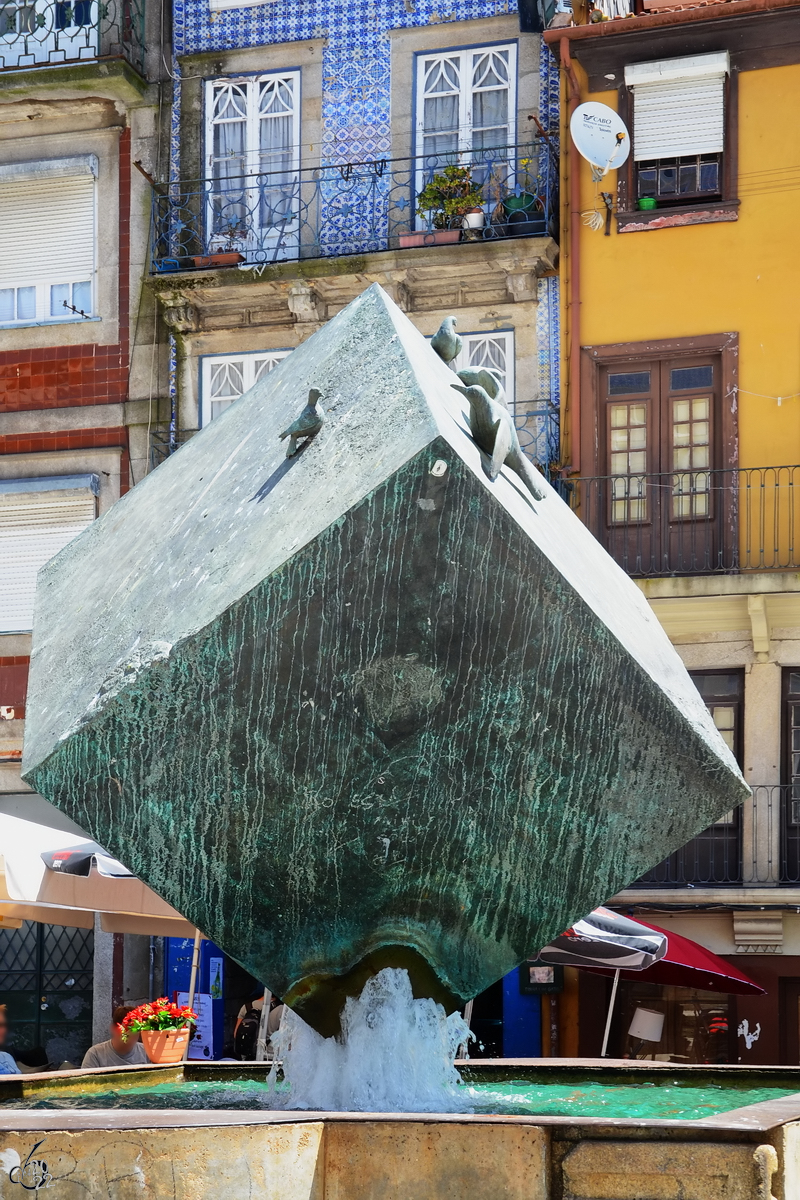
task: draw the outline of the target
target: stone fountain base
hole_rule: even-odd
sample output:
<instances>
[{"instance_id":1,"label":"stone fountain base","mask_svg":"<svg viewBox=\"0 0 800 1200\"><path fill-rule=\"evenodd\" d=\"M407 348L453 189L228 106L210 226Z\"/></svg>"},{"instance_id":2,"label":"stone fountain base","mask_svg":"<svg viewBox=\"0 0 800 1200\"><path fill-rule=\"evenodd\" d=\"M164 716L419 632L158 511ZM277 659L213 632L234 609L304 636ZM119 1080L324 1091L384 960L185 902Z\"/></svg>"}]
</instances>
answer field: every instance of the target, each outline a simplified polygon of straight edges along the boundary
<instances>
[{"instance_id":1,"label":"stone fountain base","mask_svg":"<svg viewBox=\"0 0 800 1200\"><path fill-rule=\"evenodd\" d=\"M53 1200L130 1200L388 1200L754 1200L793 1200L800 1195L800 1093L697 1120L659 1120L451 1115L145 1110L44 1110L0 1109L0 1165L20 1160L19 1170L0 1170L0 1197L17 1200L23 1181L32 1191L45 1163ZM669 1084L677 1080L758 1087L800 1088L800 1068L683 1067L573 1060L518 1062L471 1063L466 1072L476 1078L548 1077L554 1082L631 1083ZM122 1077L132 1086L212 1078L233 1080L263 1075L263 1067L186 1066L27 1077L0 1081L1 1101L101 1092Z\"/></svg>"}]
</instances>

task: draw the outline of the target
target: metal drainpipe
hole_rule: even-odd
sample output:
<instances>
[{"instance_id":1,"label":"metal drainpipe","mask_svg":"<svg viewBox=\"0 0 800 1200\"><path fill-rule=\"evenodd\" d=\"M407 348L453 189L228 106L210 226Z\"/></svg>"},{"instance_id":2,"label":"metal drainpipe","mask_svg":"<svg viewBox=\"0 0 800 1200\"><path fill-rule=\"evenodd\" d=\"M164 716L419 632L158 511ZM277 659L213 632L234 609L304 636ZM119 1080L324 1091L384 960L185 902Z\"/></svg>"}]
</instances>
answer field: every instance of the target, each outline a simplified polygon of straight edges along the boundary
<instances>
[{"instance_id":1,"label":"metal drainpipe","mask_svg":"<svg viewBox=\"0 0 800 1200\"><path fill-rule=\"evenodd\" d=\"M580 176L580 161L577 149L569 134L569 122L580 101L580 90L571 59L568 38L562 37L559 43L561 64L566 76L568 92L566 139L568 143L569 199L569 263L570 275L568 300L570 337L568 394L570 410L570 462L564 469L565 474L580 474L581 442L580 351Z\"/></svg>"},{"instance_id":2,"label":"metal drainpipe","mask_svg":"<svg viewBox=\"0 0 800 1200\"><path fill-rule=\"evenodd\" d=\"M151 1002L154 998L155 978L155 937L150 934L149 943L149 961L148 984L148 998Z\"/></svg>"}]
</instances>

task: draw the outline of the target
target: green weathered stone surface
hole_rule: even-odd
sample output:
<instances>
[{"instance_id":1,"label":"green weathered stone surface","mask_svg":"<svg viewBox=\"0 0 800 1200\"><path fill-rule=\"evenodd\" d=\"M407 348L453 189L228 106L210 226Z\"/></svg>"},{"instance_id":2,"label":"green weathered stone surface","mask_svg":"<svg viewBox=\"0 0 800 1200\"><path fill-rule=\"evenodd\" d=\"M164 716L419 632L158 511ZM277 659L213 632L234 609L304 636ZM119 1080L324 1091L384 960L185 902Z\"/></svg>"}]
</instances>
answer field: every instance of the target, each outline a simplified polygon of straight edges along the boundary
<instances>
[{"instance_id":1,"label":"green weathered stone surface","mask_svg":"<svg viewBox=\"0 0 800 1200\"><path fill-rule=\"evenodd\" d=\"M414 951L450 997L469 998L743 799L745 784L673 649L635 585L618 569L554 492L535 502L511 471L490 484L468 431L463 397L449 387L454 377L383 292L368 290L58 556L42 572L38 587L24 764L25 778L257 976L323 1028L333 977ZM327 421L317 438L290 462L277 435L301 411L310 385L323 390Z\"/></svg>"}]
</instances>

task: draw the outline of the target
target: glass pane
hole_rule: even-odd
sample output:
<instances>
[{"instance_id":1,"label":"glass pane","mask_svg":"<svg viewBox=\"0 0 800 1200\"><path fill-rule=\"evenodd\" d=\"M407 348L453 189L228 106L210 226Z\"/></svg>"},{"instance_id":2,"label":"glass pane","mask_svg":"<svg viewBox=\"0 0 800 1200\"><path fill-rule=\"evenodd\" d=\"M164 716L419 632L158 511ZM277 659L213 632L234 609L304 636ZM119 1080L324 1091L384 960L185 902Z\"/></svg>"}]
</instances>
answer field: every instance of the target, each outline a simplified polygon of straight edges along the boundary
<instances>
[{"instance_id":1,"label":"glass pane","mask_svg":"<svg viewBox=\"0 0 800 1200\"><path fill-rule=\"evenodd\" d=\"M687 401L676 401L673 406L673 419L675 422L682 421L690 421L690 403Z\"/></svg>"},{"instance_id":2,"label":"glass pane","mask_svg":"<svg viewBox=\"0 0 800 1200\"><path fill-rule=\"evenodd\" d=\"M627 429L612 428L611 435L611 447L612 451L621 451L627 449Z\"/></svg>"},{"instance_id":3,"label":"glass pane","mask_svg":"<svg viewBox=\"0 0 800 1200\"><path fill-rule=\"evenodd\" d=\"M228 399L224 400L215 400L211 402L211 418L212 420L218 416L233 403L233 400Z\"/></svg>"},{"instance_id":4,"label":"glass pane","mask_svg":"<svg viewBox=\"0 0 800 1200\"><path fill-rule=\"evenodd\" d=\"M0 322L9 322L15 320L15 290L11 288L0 289Z\"/></svg>"},{"instance_id":5,"label":"glass pane","mask_svg":"<svg viewBox=\"0 0 800 1200\"><path fill-rule=\"evenodd\" d=\"M709 449L707 445L702 445L693 447L691 454L691 466L695 469L709 467ZM700 485L698 480L698 487Z\"/></svg>"},{"instance_id":6,"label":"glass pane","mask_svg":"<svg viewBox=\"0 0 800 1200\"><path fill-rule=\"evenodd\" d=\"M698 691L704 699L722 697L740 698L742 685L741 676L735 673L726 674L708 673L691 673L691 677Z\"/></svg>"},{"instance_id":7,"label":"glass pane","mask_svg":"<svg viewBox=\"0 0 800 1200\"><path fill-rule=\"evenodd\" d=\"M640 167L638 173L638 192L640 197L655 197L657 189L657 175L655 167L644 168Z\"/></svg>"},{"instance_id":8,"label":"glass pane","mask_svg":"<svg viewBox=\"0 0 800 1200\"><path fill-rule=\"evenodd\" d=\"M630 415L629 422L631 426L637 425L644 426L646 421L646 406L639 404L629 406L629 411Z\"/></svg>"},{"instance_id":9,"label":"glass pane","mask_svg":"<svg viewBox=\"0 0 800 1200\"><path fill-rule=\"evenodd\" d=\"M54 317L62 317L72 315L66 306L70 303L70 284L51 285L50 294L50 315Z\"/></svg>"},{"instance_id":10,"label":"glass pane","mask_svg":"<svg viewBox=\"0 0 800 1200\"><path fill-rule=\"evenodd\" d=\"M636 394L650 391L650 371L649 371L609 374L608 381L608 395Z\"/></svg>"},{"instance_id":11,"label":"glass pane","mask_svg":"<svg viewBox=\"0 0 800 1200\"><path fill-rule=\"evenodd\" d=\"M688 424L676 424L673 429L673 444L675 447L684 446L689 446L691 443L691 426Z\"/></svg>"},{"instance_id":12,"label":"glass pane","mask_svg":"<svg viewBox=\"0 0 800 1200\"><path fill-rule=\"evenodd\" d=\"M670 374L671 378L670 383L671 390L676 391L711 387L713 383L713 365L709 364L704 366L673 369Z\"/></svg>"},{"instance_id":13,"label":"glass pane","mask_svg":"<svg viewBox=\"0 0 800 1200\"><path fill-rule=\"evenodd\" d=\"M630 445L631 449L643 449L646 445L646 427L642 425L634 427L630 431Z\"/></svg>"},{"instance_id":14,"label":"glass pane","mask_svg":"<svg viewBox=\"0 0 800 1200\"><path fill-rule=\"evenodd\" d=\"M671 166L659 168L659 193L662 195L668 195L675 194L677 190L677 167Z\"/></svg>"},{"instance_id":15,"label":"glass pane","mask_svg":"<svg viewBox=\"0 0 800 1200\"><path fill-rule=\"evenodd\" d=\"M35 319L36 313L36 287L23 287L17 289L17 319L22 320L31 320Z\"/></svg>"},{"instance_id":16,"label":"glass pane","mask_svg":"<svg viewBox=\"0 0 800 1200\"><path fill-rule=\"evenodd\" d=\"M680 470L689 469L691 466L691 450L687 447L685 448L676 448L673 457L673 464L674 468Z\"/></svg>"},{"instance_id":17,"label":"glass pane","mask_svg":"<svg viewBox=\"0 0 800 1200\"><path fill-rule=\"evenodd\" d=\"M694 420L707 420L709 415L710 405L708 398L699 398L692 401L692 416Z\"/></svg>"},{"instance_id":18,"label":"glass pane","mask_svg":"<svg viewBox=\"0 0 800 1200\"><path fill-rule=\"evenodd\" d=\"M83 281L74 284L72 291L72 302L75 307L84 312L91 313L92 309L91 284L89 281Z\"/></svg>"},{"instance_id":19,"label":"glass pane","mask_svg":"<svg viewBox=\"0 0 800 1200\"><path fill-rule=\"evenodd\" d=\"M800 672L791 672L789 678L789 690L791 694L800 694ZM800 714L797 710L793 709L793 724L800 725Z\"/></svg>"},{"instance_id":20,"label":"glass pane","mask_svg":"<svg viewBox=\"0 0 800 1200\"><path fill-rule=\"evenodd\" d=\"M727 706L713 706L712 713L715 725L720 730L732 730L734 727L734 719L735 711L733 707Z\"/></svg>"},{"instance_id":21,"label":"glass pane","mask_svg":"<svg viewBox=\"0 0 800 1200\"><path fill-rule=\"evenodd\" d=\"M712 162L702 162L700 168L700 190L704 192L715 192L719 191L719 164L716 160Z\"/></svg>"},{"instance_id":22,"label":"glass pane","mask_svg":"<svg viewBox=\"0 0 800 1200\"><path fill-rule=\"evenodd\" d=\"M694 162L690 164L681 164L679 171L679 189L681 193L694 193L697 189L697 166Z\"/></svg>"}]
</instances>

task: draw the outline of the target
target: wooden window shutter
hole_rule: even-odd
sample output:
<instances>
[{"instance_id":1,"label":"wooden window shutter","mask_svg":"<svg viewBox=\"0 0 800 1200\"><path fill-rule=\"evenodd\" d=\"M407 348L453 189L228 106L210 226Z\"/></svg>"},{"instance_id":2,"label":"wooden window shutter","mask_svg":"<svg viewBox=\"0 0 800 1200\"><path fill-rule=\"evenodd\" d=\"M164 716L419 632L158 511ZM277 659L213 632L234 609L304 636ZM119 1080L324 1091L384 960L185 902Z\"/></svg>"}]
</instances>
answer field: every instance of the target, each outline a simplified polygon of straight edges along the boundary
<instances>
[{"instance_id":1,"label":"wooden window shutter","mask_svg":"<svg viewBox=\"0 0 800 1200\"><path fill-rule=\"evenodd\" d=\"M633 90L634 102L633 148L635 161L718 153L724 149L724 85L729 63L727 51L688 58L632 65L625 68L625 83Z\"/></svg>"},{"instance_id":2,"label":"wooden window shutter","mask_svg":"<svg viewBox=\"0 0 800 1200\"><path fill-rule=\"evenodd\" d=\"M0 482L0 632L23 632L32 629L35 587L38 569L95 520L98 478L95 474L44 479L8 480Z\"/></svg>"}]
</instances>

